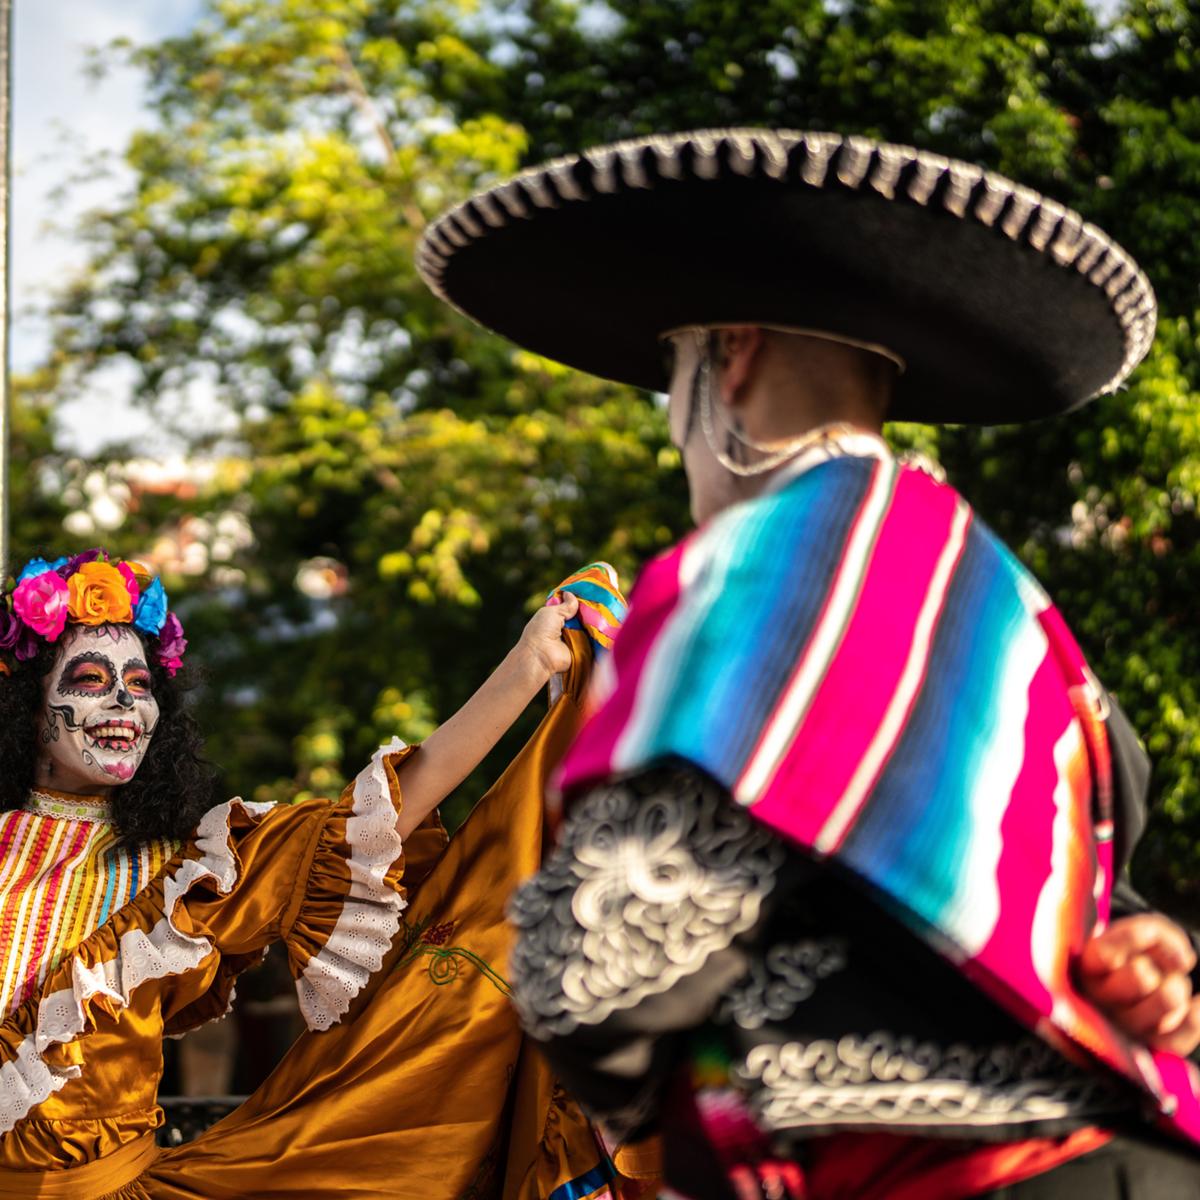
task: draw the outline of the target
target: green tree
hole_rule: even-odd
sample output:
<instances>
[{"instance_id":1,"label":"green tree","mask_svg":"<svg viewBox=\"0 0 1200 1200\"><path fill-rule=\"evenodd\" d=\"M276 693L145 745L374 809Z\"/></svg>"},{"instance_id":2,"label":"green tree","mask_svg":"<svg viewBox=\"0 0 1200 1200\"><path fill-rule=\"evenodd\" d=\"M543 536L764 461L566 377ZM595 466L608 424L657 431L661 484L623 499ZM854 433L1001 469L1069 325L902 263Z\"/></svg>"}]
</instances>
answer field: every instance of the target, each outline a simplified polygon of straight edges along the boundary
<instances>
[{"instance_id":1,"label":"green tree","mask_svg":"<svg viewBox=\"0 0 1200 1200\"><path fill-rule=\"evenodd\" d=\"M14 379L10 423L10 473L8 498L10 535L9 563L5 567L20 566L43 549L61 541L62 522L68 511L61 494L68 465L55 451L50 397L46 394L46 377L41 373Z\"/></svg>"},{"instance_id":2,"label":"green tree","mask_svg":"<svg viewBox=\"0 0 1200 1200\"><path fill-rule=\"evenodd\" d=\"M1195 65L1200 16L1187 0L1127 0L1107 25L1084 0L505 0L220 0L191 34L130 52L145 67L156 123L130 144L135 190L91 221L92 263L59 305L54 370L58 395L86 387L91 372L115 356L137 365L139 395L168 421L178 392L196 378L239 417L238 453L189 506L204 530L234 512L247 522L254 541L184 579L189 617L213 669L205 714L234 785L266 791L337 786L377 734L446 716L518 630L523 608L578 560L607 554L627 573L687 524L682 490L659 410L642 398L521 355L434 302L412 273L414 239L434 212L517 165L607 139L693 126L761 123L877 134L973 159L1042 188L1100 222L1138 257L1158 287L1164 315L1155 349L1127 389L1073 416L1017 431L896 427L896 441L926 447L1056 595L1102 677L1117 691L1155 754L1158 806L1141 862L1143 882L1200 912L1200 651L1193 596L1200 573L1200 444L1194 199L1200 184L1200 110ZM339 593L317 599L296 588L297 572L317 557L346 567ZM143 504L122 533L133 543L180 517L160 502Z\"/></svg>"}]
</instances>

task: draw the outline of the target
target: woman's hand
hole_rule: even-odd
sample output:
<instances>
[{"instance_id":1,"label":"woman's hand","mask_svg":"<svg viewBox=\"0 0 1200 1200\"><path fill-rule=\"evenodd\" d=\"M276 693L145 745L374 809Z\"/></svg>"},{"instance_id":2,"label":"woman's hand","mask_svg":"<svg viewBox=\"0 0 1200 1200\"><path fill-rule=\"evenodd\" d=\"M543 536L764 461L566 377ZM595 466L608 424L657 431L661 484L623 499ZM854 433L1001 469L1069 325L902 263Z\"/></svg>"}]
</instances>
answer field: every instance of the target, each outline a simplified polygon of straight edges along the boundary
<instances>
[{"instance_id":1,"label":"woman's hand","mask_svg":"<svg viewBox=\"0 0 1200 1200\"><path fill-rule=\"evenodd\" d=\"M405 803L397 819L396 830L402 839L408 837L430 811L480 763L554 673L569 669L572 655L562 636L564 623L577 613L578 597L563 593L529 620L517 644L467 703L428 737L418 753L405 760L400 775Z\"/></svg>"},{"instance_id":2,"label":"woman's hand","mask_svg":"<svg viewBox=\"0 0 1200 1200\"><path fill-rule=\"evenodd\" d=\"M533 615L525 627L514 650L537 675L540 683L544 683L553 675L568 670L571 665L571 652L563 637L565 623L577 614L579 603L578 598L570 592L561 592Z\"/></svg>"}]
</instances>

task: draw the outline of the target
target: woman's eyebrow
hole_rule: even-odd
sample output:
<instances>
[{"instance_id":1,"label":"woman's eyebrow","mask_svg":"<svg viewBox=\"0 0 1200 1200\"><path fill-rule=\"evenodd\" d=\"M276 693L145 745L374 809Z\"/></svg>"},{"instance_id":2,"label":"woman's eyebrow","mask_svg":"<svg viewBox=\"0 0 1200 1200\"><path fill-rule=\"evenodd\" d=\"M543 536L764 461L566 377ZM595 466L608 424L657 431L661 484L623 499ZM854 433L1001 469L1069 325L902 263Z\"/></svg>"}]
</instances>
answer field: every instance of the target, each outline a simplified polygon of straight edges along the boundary
<instances>
[{"instance_id":1,"label":"woman's eyebrow","mask_svg":"<svg viewBox=\"0 0 1200 1200\"><path fill-rule=\"evenodd\" d=\"M68 662L63 672L65 674L84 664L100 666L104 667L110 672L115 672L114 664L104 655L94 652L85 652L78 655Z\"/></svg>"},{"instance_id":2,"label":"woman's eyebrow","mask_svg":"<svg viewBox=\"0 0 1200 1200\"><path fill-rule=\"evenodd\" d=\"M125 675L131 670L138 670L149 671L147 664L139 658L132 658L124 665L123 672Z\"/></svg>"}]
</instances>

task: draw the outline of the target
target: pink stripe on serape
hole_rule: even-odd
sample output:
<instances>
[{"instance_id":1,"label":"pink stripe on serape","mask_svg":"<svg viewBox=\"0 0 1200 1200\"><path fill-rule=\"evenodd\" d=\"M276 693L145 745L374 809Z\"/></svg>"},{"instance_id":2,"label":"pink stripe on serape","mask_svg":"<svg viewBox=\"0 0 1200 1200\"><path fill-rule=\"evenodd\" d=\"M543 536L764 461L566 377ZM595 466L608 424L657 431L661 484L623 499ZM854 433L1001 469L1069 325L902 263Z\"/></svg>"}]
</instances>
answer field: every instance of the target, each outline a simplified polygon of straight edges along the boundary
<instances>
[{"instance_id":1,"label":"pink stripe on serape","mask_svg":"<svg viewBox=\"0 0 1200 1200\"><path fill-rule=\"evenodd\" d=\"M1111 751L1101 712L1101 688L1087 665L1085 657L1059 611L1048 602L1038 613L1038 620L1047 635L1069 689L1069 694L1086 741L1091 764L1093 785L1091 819L1096 835L1096 853L1098 868L1106 884L1097 890L1097 913L1100 929L1107 925L1110 913L1110 894L1113 881L1113 791Z\"/></svg>"},{"instance_id":2,"label":"pink stripe on serape","mask_svg":"<svg viewBox=\"0 0 1200 1200\"><path fill-rule=\"evenodd\" d=\"M1093 927L1096 859L1091 823L1091 774L1083 736L1064 688L1059 664L1050 648L1030 687L1023 762L1001 826L1003 845L997 868L997 884L1003 902L992 936L967 966L970 975L1016 1015L1049 1035L1051 1029L1113 1068L1135 1078L1142 1077L1153 1092L1156 1081L1145 1077L1128 1043L1076 989L1070 968Z\"/></svg>"},{"instance_id":3,"label":"pink stripe on serape","mask_svg":"<svg viewBox=\"0 0 1200 1200\"><path fill-rule=\"evenodd\" d=\"M846 623L839 646L783 758L753 809L755 816L806 845L813 845L837 808L886 717L908 664L916 627L940 561L954 530L959 503L957 495L913 471L901 475L879 533L851 613L828 612L823 619Z\"/></svg>"},{"instance_id":4,"label":"pink stripe on serape","mask_svg":"<svg viewBox=\"0 0 1200 1200\"><path fill-rule=\"evenodd\" d=\"M1064 698L1057 666L1048 651L1030 684L1023 742L1023 761L1000 827L1002 844L996 871L997 892L1002 899L999 920L978 954L978 961L1001 975L1043 1016L1051 1012L1054 1001L1033 964L1030 937L1039 897L1050 874L1056 779L1053 751L1072 717ZM1059 720L1051 718L1056 701L1061 709Z\"/></svg>"},{"instance_id":5,"label":"pink stripe on serape","mask_svg":"<svg viewBox=\"0 0 1200 1200\"><path fill-rule=\"evenodd\" d=\"M1163 1126L1177 1132L1181 1132L1195 1141L1200 1142L1200 1076L1194 1064L1178 1056L1156 1052L1151 1056L1164 1093L1171 1098L1167 1106L1175 1108Z\"/></svg>"},{"instance_id":6,"label":"pink stripe on serape","mask_svg":"<svg viewBox=\"0 0 1200 1200\"><path fill-rule=\"evenodd\" d=\"M819 685L837 652L857 600L880 530L889 509L897 477L897 465L889 460L874 467L870 484L846 536L842 554L809 637L797 656L797 663L771 712L766 717L759 737L732 789L735 800L744 805L757 804L778 769L807 713Z\"/></svg>"}]
</instances>

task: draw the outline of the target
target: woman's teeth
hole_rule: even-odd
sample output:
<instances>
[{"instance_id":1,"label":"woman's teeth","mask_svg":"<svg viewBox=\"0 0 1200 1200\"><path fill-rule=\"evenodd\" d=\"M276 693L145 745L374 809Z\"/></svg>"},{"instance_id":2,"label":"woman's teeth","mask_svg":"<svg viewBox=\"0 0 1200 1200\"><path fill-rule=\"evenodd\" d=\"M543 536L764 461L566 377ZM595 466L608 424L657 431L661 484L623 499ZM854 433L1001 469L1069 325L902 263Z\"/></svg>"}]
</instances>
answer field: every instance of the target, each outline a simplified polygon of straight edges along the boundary
<instances>
[{"instance_id":1,"label":"woman's teeth","mask_svg":"<svg viewBox=\"0 0 1200 1200\"><path fill-rule=\"evenodd\" d=\"M110 751L127 752L133 749L141 735L140 729L134 726L120 723L115 723L91 728L87 732L94 745L102 749Z\"/></svg>"}]
</instances>

